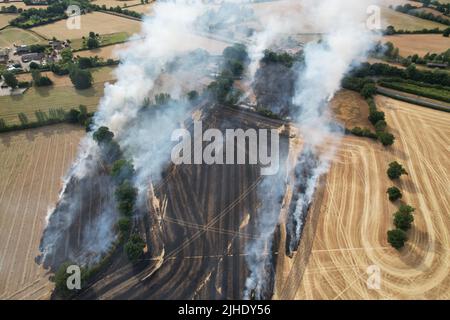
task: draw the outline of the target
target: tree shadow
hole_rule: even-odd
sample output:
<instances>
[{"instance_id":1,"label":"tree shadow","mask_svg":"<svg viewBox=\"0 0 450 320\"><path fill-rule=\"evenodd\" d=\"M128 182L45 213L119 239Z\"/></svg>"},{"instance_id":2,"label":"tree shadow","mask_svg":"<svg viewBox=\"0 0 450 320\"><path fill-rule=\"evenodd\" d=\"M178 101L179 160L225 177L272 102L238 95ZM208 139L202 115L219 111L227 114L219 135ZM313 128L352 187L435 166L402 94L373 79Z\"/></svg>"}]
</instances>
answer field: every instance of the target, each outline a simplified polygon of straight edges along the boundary
<instances>
[{"instance_id":1,"label":"tree shadow","mask_svg":"<svg viewBox=\"0 0 450 320\"><path fill-rule=\"evenodd\" d=\"M405 247L400 250L400 259L407 265L416 269L417 270L425 272L432 266L428 265L424 265L423 263L426 253L432 251L437 252L441 252L443 249L442 243L435 238L434 243L430 243L429 241L422 241L411 243L411 240L405 243ZM415 233L417 238L422 239L429 239L428 233L418 229L413 224L412 229L408 231L408 238L411 238L412 234Z\"/></svg>"}]
</instances>

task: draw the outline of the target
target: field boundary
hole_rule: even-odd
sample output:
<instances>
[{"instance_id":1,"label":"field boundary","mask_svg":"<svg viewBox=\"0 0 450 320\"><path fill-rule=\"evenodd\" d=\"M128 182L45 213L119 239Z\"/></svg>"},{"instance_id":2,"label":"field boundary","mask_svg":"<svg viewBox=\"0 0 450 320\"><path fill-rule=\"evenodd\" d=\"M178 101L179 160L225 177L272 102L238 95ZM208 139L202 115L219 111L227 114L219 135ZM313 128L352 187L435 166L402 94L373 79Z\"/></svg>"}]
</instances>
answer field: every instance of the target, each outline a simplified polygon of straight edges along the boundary
<instances>
[{"instance_id":1,"label":"field boundary","mask_svg":"<svg viewBox=\"0 0 450 320\"><path fill-rule=\"evenodd\" d=\"M418 98L411 98L404 95L402 95L402 92L396 90L383 88L381 87L377 87L377 92L380 94L393 99L425 107L440 111L446 112L450 113L450 106L441 105L436 103L429 102Z\"/></svg>"}]
</instances>

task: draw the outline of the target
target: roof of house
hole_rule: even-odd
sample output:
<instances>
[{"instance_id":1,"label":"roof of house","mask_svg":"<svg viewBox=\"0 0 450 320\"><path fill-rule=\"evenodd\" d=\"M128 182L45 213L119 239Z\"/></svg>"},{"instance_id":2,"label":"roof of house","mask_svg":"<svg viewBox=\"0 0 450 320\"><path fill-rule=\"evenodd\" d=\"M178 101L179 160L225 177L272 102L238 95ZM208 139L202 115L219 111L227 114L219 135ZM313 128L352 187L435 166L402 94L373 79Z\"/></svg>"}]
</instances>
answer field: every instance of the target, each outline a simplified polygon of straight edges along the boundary
<instances>
[{"instance_id":1,"label":"roof of house","mask_svg":"<svg viewBox=\"0 0 450 320\"><path fill-rule=\"evenodd\" d=\"M22 56L22 58L21 58L23 62L27 60L29 61L34 60L39 60L43 59L45 55L42 53L30 53Z\"/></svg>"}]
</instances>

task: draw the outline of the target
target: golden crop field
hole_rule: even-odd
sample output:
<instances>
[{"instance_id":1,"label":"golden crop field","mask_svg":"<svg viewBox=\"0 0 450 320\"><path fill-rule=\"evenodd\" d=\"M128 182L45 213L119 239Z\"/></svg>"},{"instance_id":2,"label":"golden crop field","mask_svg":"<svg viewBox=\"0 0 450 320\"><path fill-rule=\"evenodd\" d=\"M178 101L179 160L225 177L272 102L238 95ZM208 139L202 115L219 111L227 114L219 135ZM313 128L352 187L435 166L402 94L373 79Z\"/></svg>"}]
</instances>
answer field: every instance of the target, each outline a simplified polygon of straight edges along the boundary
<instances>
[{"instance_id":1,"label":"golden crop field","mask_svg":"<svg viewBox=\"0 0 450 320\"><path fill-rule=\"evenodd\" d=\"M385 42L391 41L400 51L400 55L405 57L416 54L420 56L424 56L428 53L441 53L446 51L450 49L450 38L446 38L439 34L432 34L428 35L422 34L416 35L402 35L386 36L382 39Z\"/></svg>"},{"instance_id":2,"label":"golden crop field","mask_svg":"<svg viewBox=\"0 0 450 320\"><path fill-rule=\"evenodd\" d=\"M61 178L66 172L74 159L79 142L84 133L84 129L78 126L62 124L35 129L0 134L0 186L0 271L0 299L48 299L53 288L53 284L48 279L49 273L40 266L36 264L34 259L39 253L39 245L48 209L54 205L62 184Z\"/></svg>"},{"instance_id":3,"label":"golden crop field","mask_svg":"<svg viewBox=\"0 0 450 320\"><path fill-rule=\"evenodd\" d=\"M43 38L33 33L26 30L8 27L0 31L0 47L12 47L14 44L19 45L25 44L27 45L41 43L45 41Z\"/></svg>"},{"instance_id":4,"label":"golden crop field","mask_svg":"<svg viewBox=\"0 0 450 320\"><path fill-rule=\"evenodd\" d=\"M93 57L97 56L106 60L107 59L115 59L115 60L119 58L118 52L122 49L127 48L125 47L129 46L129 41L128 43L124 43L102 47L96 49L79 51L74 53L75 56L86 57Z\"/></svg>"},{"instance_id":5,"label":"golden crop field","mask_svg":"<svg viewBox=\"0 0 450 320\"><path fill-rule=\"evenodd\" d=\"M398 30L407 30L412 31L417 30L438 28L444 30L449 26L432 21L423 19L410 15L398 12L392 9L381 7L382 21L382 27L385 28L390 25L394 26Z\"/></svg>"},{"instance_id":6,"label":"golden crop field","mask_svg":"<svg viewBox=\"0 0 450 320\"><path fill-rule=\"evenodd\" d=\"M67 39L77 39L88 36L89 32L92 31L99 34L109 34L113 33L126 32L130 35L140 32L141 22L134 20L100 12L95 12L80 16L81 29L68 29L66 25L66 20L58 21L54 23L32 28L32 30L47 38L55 37L62 40Z\"/></svg>"},{"instance_id":7,"label":"golden crop field","mask_svg":"<svg viewBox=\"0 0 450 320\"><path fill-rule=\"evenodd\" d=\"M9 25L9 21L13 19L18 16L15 14L0 14L0 28L2 28L8 25ZM0 2L0 9L2 5Z\"/></svg>"},{"instance_id":8,"label":"golden crop field","mask_svg":"<svg viewBox=\"0 0 450 320\"><path fill-rule=\"evenodd\" d=\"M150 4L139 5L128 8L128 10L134 11L142 14L151 15L152 13L152 9L153 4L150 3Z\"/></svg>"},{"instance_id":9,"label":"golden crop field","mask_svg":"<svg viewBox=\"0 0 450 320\"><path fill-rule=\"evenodd\" d=\"M380 109L385 112L390 131L398 138L392 149L382 147L379 143L366 139L349 136L344 138L323 184L320 188L310 212L318 222L302 240L311 242L312 252L299 251L291 261L288 257L277 281L276 297L282 299L450 299L450 196L448 192L450 167L448 155L450 142L450 114L421 107L379 96L376 101ZM393 185L399 186L403 194L402 201L416 208L414 226L408 233L409 240L401 251L396 251L387 242L387 231L393 229L393 213L398 210L398 203L393 204L388 199L386 190ZM403 177L397 182L390 181L386 174L387 165L394 160L404 165L409 175ZM380 272L380 288L367 287L369 267Z\"/></svg>"}]
</instances>

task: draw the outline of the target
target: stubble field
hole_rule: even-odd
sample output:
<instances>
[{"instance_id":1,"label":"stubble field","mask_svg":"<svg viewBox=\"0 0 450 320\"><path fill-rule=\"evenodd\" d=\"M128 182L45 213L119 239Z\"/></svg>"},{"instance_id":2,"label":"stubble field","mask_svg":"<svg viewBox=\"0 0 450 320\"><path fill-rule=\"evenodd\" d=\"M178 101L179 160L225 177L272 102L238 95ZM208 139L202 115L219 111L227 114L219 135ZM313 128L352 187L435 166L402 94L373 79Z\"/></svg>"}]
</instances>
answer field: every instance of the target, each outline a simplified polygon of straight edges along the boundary
<instances>
[{"instance_id":1,"label":"stubble field","mask_svg":"<svg viewBox=\"0 0 450 320\"><path fill-rule=\"evenodd\" d=\"M80 127L66 125L56 125L43 128L2 134L0 136L0 190L0 299L45 299L49 297L53 286L49 281L47 271L35 263L34 259L39 253L38 247L42 234L48 209L55 204L62 184L60 180L74 159L79 142L85 131Z\"/></svg>"},{"instance_id":2,"label":"stubble field","mask_svg":"<svg viewBox=\"0 0 450 320\"><path fill-rule=\"evenodd\" d=\"M312 225L313 230L308 230L302 241L311 242L312 250L300 250L282 271L277 284L277 298L286 299L449 299L450 287L450 195L448 190L449 180L450 114L424 108L382 97L377 97L377 104L386 114L387 120L397 140L391 150L383 148L379 143L354 137L344 137L336 157L311 209L310 214L317 223ZM387 243L386 232L393 228L393 213L397 210L399 203L393 204L387 199L386 188L397 185L403 192L403 202L416 207L414 227L409 232L409 241L399 253ZM400 161L410 174L397 182L390 181L386 174L387 164L392 161ZM379 267L381 280L379 290L371 289L367 286L368 269L371 265L374 271ZM302 248L309 248L303 243Z\"/></svg>"}]
</instances>

